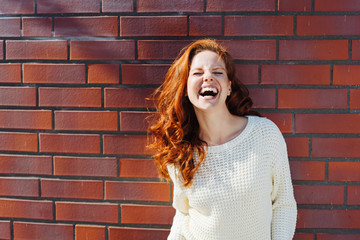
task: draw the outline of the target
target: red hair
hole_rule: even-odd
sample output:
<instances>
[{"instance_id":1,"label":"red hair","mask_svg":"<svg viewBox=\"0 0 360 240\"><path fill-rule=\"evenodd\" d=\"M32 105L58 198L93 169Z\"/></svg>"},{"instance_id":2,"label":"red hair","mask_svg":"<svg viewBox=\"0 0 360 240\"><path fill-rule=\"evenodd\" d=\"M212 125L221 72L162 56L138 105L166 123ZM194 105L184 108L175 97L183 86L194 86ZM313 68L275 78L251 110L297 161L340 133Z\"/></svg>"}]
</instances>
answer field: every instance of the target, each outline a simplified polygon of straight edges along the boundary
<instances>
[{"instance_id":1,"label":"red hair","mask_svg":"<svg viewBox=\"0 0 360 240\"><path fill-rule=\"evenodd\" d=\"M206 156L206 151L204 147L207 144L199 138L199 125L193 107L186 94L186 87L192 59L198 53L207 50L215 52L224 61L228 78L231 82L231 95L226 99L226 104L231 114L240 116L251 115L260 115L256 112L251 110L252 103L247 88L236 78L235 68L229 52L214 40L206 39L199 40L189 45L182 50L169 69L165 77L164 83L155 91L154 96L155 104L157 108L156 119L152 126L149 127L149 132L154 138L154 142L149 147L155 149L154 159L157 165L160 176L170 180L167 168L168 165L175 165L179 170L183 179L184 186L190 186L195 173ZM199 158L199 162L195 165L194 158L195 150L198 154Z\"/></svg>"}]
</instances>

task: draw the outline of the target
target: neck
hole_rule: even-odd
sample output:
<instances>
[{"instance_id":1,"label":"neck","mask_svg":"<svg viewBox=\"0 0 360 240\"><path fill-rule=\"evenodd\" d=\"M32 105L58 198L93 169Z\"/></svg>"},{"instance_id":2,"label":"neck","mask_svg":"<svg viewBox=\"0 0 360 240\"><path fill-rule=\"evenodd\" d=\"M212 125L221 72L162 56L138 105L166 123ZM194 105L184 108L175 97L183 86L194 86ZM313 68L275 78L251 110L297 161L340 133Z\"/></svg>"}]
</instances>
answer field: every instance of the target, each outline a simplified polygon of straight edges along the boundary
<instances>
[{"instance_id":1,"label":"neck","mask_svg":"<svg viewBox=\"0 0 360 240\"><path fill-rule=\"evenodd\" d=\"M206 142L209 146L222 144L230 140L236 136L242 131L246 124L246 119L242 117L236 116L231 114L227 109L225 111L217 112L205 112L195 111L199 124L200 129L199 136L202 140Z\"/></svg>"}]
</instances>

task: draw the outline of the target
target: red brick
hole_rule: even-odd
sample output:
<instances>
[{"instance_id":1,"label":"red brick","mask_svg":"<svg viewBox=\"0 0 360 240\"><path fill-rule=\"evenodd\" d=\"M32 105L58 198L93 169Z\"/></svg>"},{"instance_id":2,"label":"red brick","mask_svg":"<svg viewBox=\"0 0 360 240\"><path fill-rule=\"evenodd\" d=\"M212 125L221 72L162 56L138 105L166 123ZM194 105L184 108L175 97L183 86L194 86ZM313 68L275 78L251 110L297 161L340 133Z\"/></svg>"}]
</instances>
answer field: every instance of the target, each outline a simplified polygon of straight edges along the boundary
<instances>
[{"instance_id":1,"label":"red brick","mask_svg":"<svg viewBox=\"0 0 360 240\"><path fill-rule=\"evenodd\" d=\"M291 0L279 0L278 5L279 5L278 7L279 11L311 11L312 7L312 0L299 0L295 1Z\"/></svg>"},{"instance_id":2,"label":"red brick","mask_svg":"<svg viewBox=\"0 0 360 240\"><path fill-rule=\"evenodd\" d=\"M150 97L150 95L156 90L152 88L105 88L105 107L108 108L140 108L149 107L147 104L146 98Z\"/></svg>"},{"instance_id":3,"label":"red brick","mask_svg":"<svg viewBox=\"0 0 360 240\"><path fill-rule=\"evenodd\" d=\"M63 13L99 13L100 11L100 2L96 0L78 0L72 1L74 0L57 0L56 3L51 3L50 4L48 0L37 0L37 13L42 14L49 14L54 13L52 14Z\"/></svg>"},{"instance_id":4,"label":"red brick","mask_svg":"<svg viewBox=\"0 0 360 240\"><path fill-rule=\"evenodd\" d=\"M138 43L138 59L143 60L174 60L180 51L182 49L191 42L190 41L172 40L139 40Z\"/></svg>"},{"instance_id":5,"label":"red brick","mask_svg":"<svg viewBox=\"0 0 360 240\"><path fill-rule=\"evenodd\" d=\"M293 16L224 16L224 35L227 36L289 36L293 35Z\"/></svg>"},{"instance_id":6,"label":"red brick","mask_svg":"<svg viewBox=\"0 0 360 240\"><path fill-rule=\"evenodd\" d=\"M85 84L85 65L81 64L23 64L23 73L24 83L34 83L55 84Z\"/></svg>"},{"instance_id":7,"label":"red brick","mask_svg":"<svg viewBox=\"0 0 360 240\"><path fill-rule=\"evenodd\" d=\"M54 23L54 33L55 37L65 37L69 36L74 37L86 36L103 37L116 37L118 34L118 17L110 16L92 16L90 17L61 17L55 18Z\"/></svg>"},{"instance_id":8,"label":"red brick","mask_svg":"<svg viewBox=\"0 0 360 240\"><path fill-rule=\"evenodd\" d=\"M359 126L360 118L360 114L295 114L295 132L298 133L347 133L351 134L360 133L360 124Z\"/></svg>"},{"instance_id":9,"label":"red brick","mask_svg":"<svg viewBox=\"0 0 360 240\"><path fill-rule=\"evenodd\" d=\"M169 183L149 182L124 182L107 181L105 184L105 200L121 200L126 201L130 200L137 201L151 201L170 202L170 187ZM1 178L0 181L1 184Z\"/></svg>"},{"instance_id":10,"label":"red brick","mask_svg":"<svg viewBox=\"0 0 360 240\"><path fill-rule=\"evenodd\" d=\"M235 60L276 60L276 41L272 40L224 40L218 42L224 45L230 52L232 56Z\"/></svg>"},{"instance_id":11,"label":"red brick","mask_svg":"<svg viewBox=\"0 0 360 240\"><path fill-rule=\"evenodd\" d=\"M21 64L18 64L7 63L3 64L0 64L0 74L1 78L0 79L0 83L20 83L21 81Z\"/></svg>"},{"instance_id":12,"label":"red brick","mask_svg":"<svg viewBox=\"0 0 360 240\"><path fill-rule=\"evenodd\" d=\"M120 177L127 178L159 178L159 176L153 159L123 159L123 158L119 160L120 162L120 166L119 173Z\"/></svg>"},{"instance_id":13,"label":"red brick","mask_svg":"<svg viewBox=\"0 0 360 240\"><path fill-rule=\"evenodd\" d=\"M360 186L356 185L348 185L347 192L347 203L351 205L360 205Z\"/></svg>"},{"instance_id":14,"label":"red brick","mask_svg":"<svg viewBox=\"0 0 360 240\"><path fill-rule=\"evenodd\" d=\"M0 146L0 151L18 151L33 152L37 152L38 145L37 134L35 133L25 133L5 132L1 132L0 135L0 142L2 143Z\"/></svg>"},{"instance_id":15,"label":"red brick","mask_svg":"<svg viewBox=\"0 0 360 240\"><path fill-rule=\"evenodd\" d=\"M360 41L358 40L352 40L352 59L355 60L360 60Z\"/></svg>"},{"instance_id":16,"label":"red brick","mask_svg":"<svg viewBox=\"0 0 360 240\"><path fill-rule=\"evenodd\" d=\"M335 0L319 0L315 1L315 11L337 11L335 12L342 11L360 11L360 2L356 0L341 0L343 1Z\"/></svg>"},{"instance_id":17,"label":"red brick","mask_svg":"<svg viewBox=\"0 0 360 240\"><path fill-rule=\"evenodd\" d=\"M189 16L189 35L192 36L221 36L222 34L222 17L220 16Z\"/></svg>"},{"instance_id":18,"label":"red brick","mask_svg":"<svg viewBox=\"0 0 360 240\"><path fill-rule=\"evenodd\" d=\"M360 138L312 138L312 157L329 157L338 158L336 157L343 158L360 158Z\"/></svg>"},{"instance_id":19,"label":"red brick","mask_svg":"<svg viewBox=\"0 0 360 240\"><path fill-rule=\"evenodd\" d=\"M251 88L249 89L250 93L250 96L254 104L253 107L256 108L275 108L275 89L267 89L255 88Z\"/></svg>"},{"instance_id":20,"label":"red brick","mask_svg":"<svg viewBox=\"0 0 360 240\"><path fill-rule=\"evenodd\" d=\"M293 240L312 240L314 239L314 235L311 233L295 233Z\"/></svg>"},{"instance_id":21,"label":"red brick","mask_svg":"<svg viewBox=\"0 0 360 240\"><path fill-rule=\"evenodd\" d=\"M46 156L42 155L37 156L31 155L0 155L0 174L10 174L33 175L52 175L52 160L51 156Z\"/></svg>"},{"instance_id":22,"label":"red brick","mask_svg":"<svg viewBox=\"0 0 360 240\"><path fill-rule=\"evenodd\" d=\"M292 114L288 113L262 113L262 117L263 116L270 119L271 120L278 126L282 133L292 133Z\"/></svg>"},{"instance_id":23,"label":"red brick","mask_svg":"<svg viewBox=\"0 0 360 240\"><path fill-rule=\"evenodd\" d=\"M297 204L308 204L329 205L344 205L344 186L328 185L294 185L294 193Z\"/></svg>"},{"instance_id":24,"label":"red brick","mask_svg":"<svg viewBox=\"0 0 360 240\"><path fill-rule=\"evenodd\" d=\"M144 112L135 112L128 111L124 111L120 112L120 130L123 131L147 131L149 125L147 119L145 119L152 115L150 114L152 113Z\"/></svg>"},{"instance_id":25,"label":"red brick","mask_svg":"<svg viewBox=\"0 0 360 240\"><path fill-rule=\"evenodd\" d=\"M1 14L30 14L34 13L34 0L19 0L15 1L11 0L0 0L0 10Z\"/></svg>"},{"instance_id":26,"label":"red brick","mask_svg":"<svg viewBox=\"0 0 360 240\"><path fill-rule=\"evenodd\" d=\"M52 134L40 133L40 152L44 152L67 153L82 153L95 154L100 153L100 139L99 135L71 134Z\"/></svg>"},{"instance_id":27,"label":"red brick","mask_svg":"<svg viewBox=\"0 0 360 240\"><path fill-rule=\"evenodd\" d=\"M249 1L245 0L233 1L211 0L207 0L207 6L206 11L209 12L237 12L268 11L275 11L275 2L271 0L255 0Z\"/></svg>"},{"instance_id":28,"label":"red brick","mask_svg":"<svg viewBox=\"0 0 360 240\"><path fill-rule=\"evenodd\" d=\"M54 107L101 107L101 88L51 88L39 87L39 106Z\"/></svg>"},{"instance_id":29,"label":"red brick","mask_svg":"<svg viewBox=\"0 0 360 240\"><path fill-rule=\"evenodd\" d=\"M7 40L6 43L6 58L9 60L33 60L31 59L38 60L67 60L67 41L57 40L53 40L49 41L45 40Z\"/></svg>"},{"instance_id":30,"label":"red brick","mask_svg":"<svg viewBox=\"0 0 360 240\"><path fill-rule=\"evenodd\" d=\"M0 37L20 37L20 18L0 18ZM0 11L1 13L1 9Z\"/></svg>"},{"instance_id":31,"label":"red brick","mask_svg":"<svg viewBox=\"0 0 360 240\"><path fill-rule=\"evenodd\" d=\"M47 223L40 223L18 222L14 222L14 239L40 240L46 240L50 239L55 240L73 240L73 226L69 224L63 224L55 223L57 224Z\"/></svg>"},{"instance_id":32,"label":"red brick","mask_svg":"<svg viewBox=\"0 0 360 240\"><path fill-rule=\"evenodd\" d=\"M186 1L168 0L138 0L137 3L137 12L203 12L204 8L204 4L203 1L205 0L190 0Z\"/></svg>"},{"instance_id":33,"label":"red brick","mask_svg":"<svg viewBox=\"0 0 360 240\"><path fill-rule=\"evenodd\" d=\"M50 201L42 201L38 200L34 201L28 200L6 199L0 199L0 218L10 218L14 219L18 218L25 219L31 219L52 220L53 218L53 203Z\"/></svg>"},{"instance_id":34,"label":"red brick","mask_svg":"<svg viewBox=\"0 0 360 240\"><path fill-rule=\"evenodd\" d=\"M360 239L360 234L352 234L346 233L342 234L328 233L318 233L316 234L317 238L315 239L320 240L356 240Z\"/></svg>"},{"instance_id":35,"label":"red brick","mask_svg":"<svg viewBox=\"0 0 360 240\"><path fill-rule=\"evenodd\" d=\"M348 60L348 40L279 40L279 59L282 60Z\"/></svg>"},{"instance_id":36,"label":"red brick","mask_svg":"<svg viewBox=\"0 0 360 240\"><path fill-rule=\"evenodd\" d=\"M238 78L243 84L248 85L257 85L259 80L259 69L258 65L237 64L236 64L235 66L236 70L236 74Z\"/></svg>"},{"instance_id":37,"label":"red brick","mask_svg":"<svg viewBox=\"0 0 360 240\"><path fill-rule=\"evenodd\" d=\"M133 12L134 10L134 1L132 0L103 0L102 3L102 12L115 12L113 13L122 12Z\"/></svg>"},{"instance_id":38,"label":"red brick","mask_svg":"<svg viewBox=\"0 0 360 240\"><path fill-rule=\"evenodd\" d=\"M91 84L119 84L119 65L117 64L91 64L89 65L88 66L88 83Z\"/></svg>"},{"instance_id":39,"label":"red brick","mask_svg":"<svg viewBox=\"0 0 360 240\"><path fill-rule=\"evenodd\" d=\"M23 36L28 37L51 37L52 35L52 18L48 17L23 17L22 22Z\"/></svg>"},{"instance_id":40,"label":"red brick","mask_svg":"<svg viewBox=\"0 0 360 240\"><path fill-rule=\"evenodd\" d=\"M347 91L344 89L278 89L278 107L281 108L292 109L290 108L299 109L336 109L347 108Z\"/></svg>"},{"instance_id":41,"label":"red brick","mask_svg":"<svg viewBox=\"0 0 360 240\"><path fill-rule=\"evenodd\" d=\"M137 135L104 135L103 138L103 148L104 154L128 154L135 155L149 154L153 153L149 150L145 148L148 142L147 136Z\"/></svg>"},{"instance_id":42,"label":"red brick","mask_svg":"<svg viewBox=\"0 0 360 240\"><path fill-rule=\"evenodd\" d=\"M121 204L121 223L128 224L156 224L171 225L172 221L175 211L171 206L162 206L140 205Z\"/></svg>"},{"instance_id":43,"label":"red brick","mask_svg":"<svg viewBox=\"0 0 360 240\"><path fill-rule=\"evenodd\" d=\"M347 36L360 35L359 27L358 23L360 20L360 16L350 15L339 15L335 16L297 16L297 35L302 36Z\"/></svg>"},{"instance_id":44,"label":"red brick","mask_svg":"<svg viewBox=\"0 0 360 240\"><path fill-rule=\"evenodd\" d=\"M95 181L73 180L67 180L45 179L41 179L41 196L45 198L63 198L86 199L92 199L103 200L103 181Z\"/></svg>"},{"instance_id":45,"label":"red brick","mask_svg":"<svg viewBox=\"0 0 360 240\"><path fill-rule=\"evenodd\" d=\"M360 109L360 90L358 89L350 89L350 109Z\"/></svg>"},{"instance_id":46,"label":"red brick","mask_svg":"<svg viewBox=\"0 0 360 240\"><path fill-rule=\"evenodd\" d=\"M311 228L334 229L343 229L360 228L360 221L358 221L360 214L360 210L338 209L298 209L298 215L297 228Z\"/></svg>"},{"instance_id":47,"label":"red brick","mask_svg":"<svg viewBox=\"0 0 360 240\"><path fill-rule=\"evenodd\" d=\"M132 40L102 40L100 41L70 41L70 59L73 60L135 60L135 42Z\"/></svg>"},{"instance_id":48,"label":"red brick","mask_svg":"<svg viewBox=\"0 0 360 240\"><path fill-rule=\"evenodd\" d=\"M308 138L292 137L287 137L286 140L288 153L289 157L308 157L309 155L309 140Z\"/></svg>"},{"instance_id":49,"label":"red brick","mask_svg":"<svg viewBox=\"0 0 360 240\"><path fill-rule=\"evenodd\" d=\"M161 84L163 81L168 70L170 66L171 65L163 64L123 64L121 65L122 73L122 84Z\"/></svg>"},{"instance_id":50,"label":"red brick","mask_svg":"<svg viewBox=\"0 0 360 240\"><path fill-rule=\"evenodd\" d=\"M129 16L130 17L120 17L120 36L182 36L187 36L187 16L146 16L145 17L139 16L135 17Z\"/></svg>"},{"instance_id":51,"label":"red brick","mask_svg":"<svg viewBox=\"0 0 360 240\"><path fill-rule=\"evenodd\" d=\"M0 221L0 238L6 240L10 240L11 235L10 230L10 221Z\"/></svg>"},{"instance_id":52,"label":"red brick","mask_svg":"<svg viewBox=\"0 0 360 240\"><path fill-rule=\"evenodd\" d=\"M61 176L81 176L104 177L117 177L117 163L116 158L101 158L79 157L66 157L54 156L54 175Z\"/></svg>"},{"instance_id":53,"label":"red brick","mask_svg":"<svg viewBox=\"0 0 360 240\"><path fill-rule=\"evenodd\" d=\"M36 88L32 87L0 87L0 106L36 106Z\"/></svg>"},{"instance_id":54,"label":"red brick","mask_svg":"<svg viewBox=\"0 0 360 240\"><path fill-rule=\"evenodd\" d=\"M107 111L55 111L55 130L71 130L82 131L80 130L89 131L114 131L118 130L118 116L117 112Z\"/></svg>"},{"instance_id":55,"label":"red brick","mask_svg":"<svg viewBox=\"0 0 360 240\"><path fill-rule=\"evenodd\" d=\"M3 196L11 196L32 197L38 197L39 195L39 183L38 179L34 178L7 178L1 177L0 180L0 195Z\"/></svg>"},{"instance_id":56,"label":"red brick","mask_svg":"<svg viewBox=\"0 0 360 240\"><path fill-rule=\"evenodd\" d=\"M3 53L3 49L4 43L3 45L4 41L2 40L0 40L0 59L1 61L4 57Z\"/></svg>"},{"instance_id":57,"label":"red brick","mask_svg":"<svg viewBox=\"0 0 360 240\"><path fill-rule=\"evenodd\" d=\"M330 85L330 65L294 65L290 64L282 65L275 65L272 64L268 65L261 65L261 84L298 85Z\"/></svg>"},{"instance_id":58,"label":"red brick","mask_svg":"<svg viewBox=\"0 0 360 240\"><path fill-rule=\"evenodd\" d=\"M147 239L166 240L170 232L169 230L165 229L157 229L131 228L125 228L113 227L109 227L109 240L130 240Z\"/></svg>"},{"instance_id":59,"label":"red brick","mask_svg":"<svg viewBox=\"0 0 360 240\"><path fill-rule=\"evenodd\" d=\"M329 181L347 181L351 182L352 181L360 181L360 173L359 175L360 167L360 163L358 162L329 162Z\"/></svg>"},{"instance_id":60,"label":"red brick","mask_svg":"<svg viewBox=\"0 0 360 240\"><path fill-rule=\"evenodd\" d=\"M88 222L111 223L118 223L118 204L94 203L82 203L60 202L56 202L56 221L69 221Z\"/></svg>"},{"instance_id":61,"label":"red brick","mask_svg":"<svg viewBox=\"0 0 360 240\"><path fill-rule=\"evenodd\" d=\"M105 240L105 230L106 232L105 226L101 226L83 225L76 225L75 228L75 240Z\"/></svg>"},{"instance_id":62,"label":"red brick","mask_svg":"<svg viewBox=\"0 0 360 240\"><path fill-rule=\"evenodd\" d=\"M290 161L290 166L292 178L294 180L315 181L324 181L325 179L325 162L317 161Z\"/></svg>"},{"instance_id":63,"label":"red brick","mask_svg":"<svg viewBox=\"0 0 360 240\"><path fill-rule=\"evenodd\" d=\"M336 85L359 85L360 83L358 76L359 76L360 72L360 66L356 65L334 65L333 70L333 84Z\"/></svg>"}]
</instances>

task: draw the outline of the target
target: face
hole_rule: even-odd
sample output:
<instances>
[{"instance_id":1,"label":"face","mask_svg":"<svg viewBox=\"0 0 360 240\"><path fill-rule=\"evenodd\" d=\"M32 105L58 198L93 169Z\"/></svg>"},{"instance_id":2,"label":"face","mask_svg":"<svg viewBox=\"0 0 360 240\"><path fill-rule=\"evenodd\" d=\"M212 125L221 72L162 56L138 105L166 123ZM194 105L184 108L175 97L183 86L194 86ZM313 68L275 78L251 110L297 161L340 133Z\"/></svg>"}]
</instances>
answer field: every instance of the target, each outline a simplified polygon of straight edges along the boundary
<instances>
[{"instance_id":1,"label":"face","mask_svg":"<svg viewBox=\"0 0 360 240\"><path fill-rule=\"evenodd\" d=\"M225 102L227 97L231 92L231 83L228 78L226 71L226 67L224 62L217 53L210 51L202 51L194 56L190 68L189 76L187 82L187 95L190 101L194 105L195 112L202 111L213 111L218 109L227 108Z\"/></svg>"}]
</instances>

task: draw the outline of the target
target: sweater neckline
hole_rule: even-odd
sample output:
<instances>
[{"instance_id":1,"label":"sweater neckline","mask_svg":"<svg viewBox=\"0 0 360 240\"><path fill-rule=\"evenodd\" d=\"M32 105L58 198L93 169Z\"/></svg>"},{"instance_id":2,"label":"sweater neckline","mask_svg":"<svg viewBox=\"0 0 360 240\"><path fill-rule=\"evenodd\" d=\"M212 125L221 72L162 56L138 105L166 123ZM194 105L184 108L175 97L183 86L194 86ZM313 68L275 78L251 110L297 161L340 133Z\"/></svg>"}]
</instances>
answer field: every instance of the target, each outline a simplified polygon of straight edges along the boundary
<instances>
[{"instance_id":1,"label":"sweater neckline","mask_svg":"<svg viewBox=\"0 0 360 240\"><path fill-rule=\"evenodd\" d=\"M207 146L207 153L219 152L229 148L233 147L243 140L248 135L251 130L253 126L255 116L245 116L248 120L246 125L242 132L241 132L235 137L227 142L224 143L219 145L211 146Z\"/></svg>"}]
</instances>

